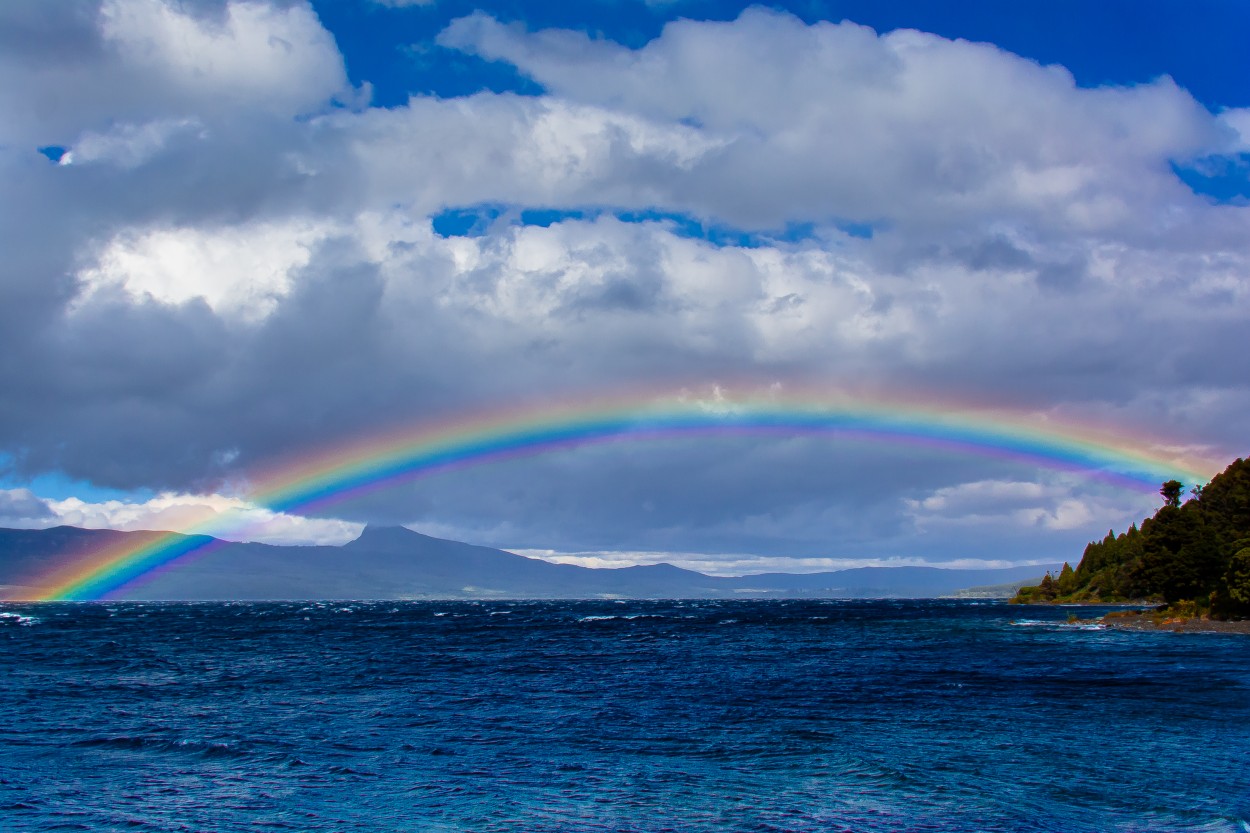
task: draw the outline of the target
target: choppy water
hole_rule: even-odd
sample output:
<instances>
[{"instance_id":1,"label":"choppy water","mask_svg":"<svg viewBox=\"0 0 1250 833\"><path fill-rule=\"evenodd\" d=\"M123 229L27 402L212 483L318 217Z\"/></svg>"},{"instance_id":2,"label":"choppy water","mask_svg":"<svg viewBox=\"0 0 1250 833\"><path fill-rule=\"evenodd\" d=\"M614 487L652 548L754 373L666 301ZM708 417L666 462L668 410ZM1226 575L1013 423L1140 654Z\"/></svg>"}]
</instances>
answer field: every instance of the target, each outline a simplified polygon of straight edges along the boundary
<instances>
[{"instance_id":1,"label":"choppy water","mask_svg":"<svg viewBox=\"0 0 1250 833\"><path fill-rule=\"evenodd\" d=\"M0 605L0 830L339 831L1023 831L1250 831L1250 637L1127 633L1063 626L1068 611L950 602L795 602L754 602Z\"/></svg>"}]
</instances>

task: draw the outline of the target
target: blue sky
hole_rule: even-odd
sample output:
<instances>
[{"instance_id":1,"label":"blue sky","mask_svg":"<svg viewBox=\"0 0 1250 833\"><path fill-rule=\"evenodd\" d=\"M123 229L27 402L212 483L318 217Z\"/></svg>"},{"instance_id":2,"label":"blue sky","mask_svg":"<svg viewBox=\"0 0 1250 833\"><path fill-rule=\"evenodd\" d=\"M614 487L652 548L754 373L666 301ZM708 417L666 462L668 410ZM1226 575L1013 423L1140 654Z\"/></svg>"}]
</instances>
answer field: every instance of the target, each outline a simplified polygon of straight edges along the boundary
<instances>
[{"instance_id":1,"label":"blue sky","mask_svg":"<svg viewBox=\"0 0 1250 833\"><path fill-rule=\"evenodd\" d=\"M1250 59L1243 45L1250 28L1250 7L1237 0L1204 0L1183 4L1169 0L1104 0L1092 3L1079 0L1027 0L1006 6L995 0L885 2L862 0L855 2L764 3L808 22L851 20L883 32L910 27L952 38L987 42L1042 63L1064 65L1082 86L1142 83L1167 73L1209 108L1250 106L1245 78L1250 74ZM335 35L353 83L371 82L378 106L404 104L410 95L458 96L486 89L536 95L542 88L510 67L471 58L431 45L439 32L451 21L481 9L500 20L535 28L574 29L636 47L657 37L666 22L678 18L725 21L735 18L752 3L672 2L500 3L434 2L398 8L340 0L313 3L323 22Z\"/></svg>"},{"instance_id":2,"label":"blue sky","mask_svg":"<svg viewBox=\"0 0 1250 833\"><path fill-rule=\"evenodd\" d=\"M1223 459L1245 453L1250 381L1243 357L1250 296L1250 6L1240 2L817 2L754 6L723 2L405 3L400 0L10 0L0 12L0 178L8 198L0 209L0 525L175 527L212 513L234 513L265 541L341 541L371 521L583 563L624 564L664 559L711 571L818 568L866 563L1000 563L1075 558L1085 541L1142 517L1157 498L1087 478L991 459L801 438L584 449L402 485L306 518L249 504L249 476L267 465L392 426L629 389L678 391L701 397L738 382L983 404L1034 418L1153 438L1152 453Z\"/></svg>"}]
</instances>

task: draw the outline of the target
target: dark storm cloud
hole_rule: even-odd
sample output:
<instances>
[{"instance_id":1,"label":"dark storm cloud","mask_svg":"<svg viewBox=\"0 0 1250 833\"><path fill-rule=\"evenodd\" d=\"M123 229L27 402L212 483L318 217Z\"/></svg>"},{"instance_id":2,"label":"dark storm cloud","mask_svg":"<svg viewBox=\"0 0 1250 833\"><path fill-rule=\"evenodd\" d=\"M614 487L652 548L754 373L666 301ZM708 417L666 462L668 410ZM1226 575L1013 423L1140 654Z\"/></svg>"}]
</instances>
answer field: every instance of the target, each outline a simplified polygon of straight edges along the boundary
<instances>
[{"instance_id":1,"label":"dark storm cloud","mask_svg":"<svg viewBox=\"0 0 1250 833\"><path fill-rule=\"evenodd\" d=\"M16 417L25 427L22 444L31 450L22 463L32 471L61 469L74 476L119 487L211 487L223 473L212 461L224 451L237 450L248 462L372 424L390 408L412 409L410 397L421 398L409 375L394 375L385 360L385 335L375 322L381 289L374 268L332 242L321 247L288 302L260 326L226 323L199 299L176 305L123 300L99 301L67 315L40 357L42 364L23 367L10 402L28 406L31 410Z\"/></svg>"},{"instance_id":2,"label":"dark storm cloud","mask_svg":"<svg viewBox=\"0 0 1250 833\"><path fill-rule=\"evenodd\" d=\"M12 0L0 7L0 51L29 65L55 66L78 62L91 63L99 61L102 45L97 23L100 0L66 0L52 4L41 0Z\"/></svg>"},{"instance_id":3,"label":"dark storm cloud","mask_svg":"<svg viewBox=\"0 0 1250 833\"><path fill-rule=\"evenodd\" d=\"M971 269L977 271L1011 271L1025 269L1033 265L1033 260L1028 254L1002 235L995 235L958 248L954 254Z\"/></svg>"}]
</instances>

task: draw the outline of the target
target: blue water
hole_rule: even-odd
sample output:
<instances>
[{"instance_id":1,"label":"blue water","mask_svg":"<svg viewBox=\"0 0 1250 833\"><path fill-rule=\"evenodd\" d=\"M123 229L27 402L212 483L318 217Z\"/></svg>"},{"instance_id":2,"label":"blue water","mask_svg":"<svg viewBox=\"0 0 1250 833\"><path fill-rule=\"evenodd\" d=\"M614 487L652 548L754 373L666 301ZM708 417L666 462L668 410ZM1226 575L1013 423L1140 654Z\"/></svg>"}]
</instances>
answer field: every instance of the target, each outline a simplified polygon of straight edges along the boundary
<instances>
[{"instance_id":1,"label":"blue water","mask_svg":"<svg viewBox=\"0 0 1250 833\"><path fill-rule=\"evenodd\" d=\"M1250 636L1130 633L1069 627L1066 610L957 602L753 602L313 603L309 604L6 604L0 613L0 830L183 831L973 831L1250 831Z\"/></svg>"}]
</instances>

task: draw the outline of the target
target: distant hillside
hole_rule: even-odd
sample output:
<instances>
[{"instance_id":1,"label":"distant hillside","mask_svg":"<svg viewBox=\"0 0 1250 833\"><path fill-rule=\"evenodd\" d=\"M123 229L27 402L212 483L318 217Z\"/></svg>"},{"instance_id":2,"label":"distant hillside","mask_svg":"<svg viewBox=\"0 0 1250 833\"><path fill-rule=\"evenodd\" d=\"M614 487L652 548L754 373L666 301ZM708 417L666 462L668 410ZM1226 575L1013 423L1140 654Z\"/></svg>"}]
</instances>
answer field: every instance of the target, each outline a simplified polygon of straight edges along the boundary
<instances>
[{"instance_id":1,"label":"distant hillside","mask_svg":"<svg viewBox=\"0 0 1250 833\"><path fill-rule=\"evenodd\" d=\"M960 599L1009 599L1015 596L1022 587L1032 585L1035 580L1023 580L1004 584L977 586L962 589L950 594L949 598Z\"/></svg>"},{"instance_id":2,"label":"distant hillside","mask_svg":"<svg viewBox=\"0 0 1250 833\"><path fill-rule=\"evenodd\" d=\"M951 570L928 567L866 568L811 574L776 573L739 577L713 577L667 564L602 569L556 564L495 549L431 537L400 527L367 527L359 538L342 546L276 546L261 544L225 544L127 590L126 598L139 600L388 599L575 598L918 598L946 596L970 586L1036 579L1042 567L995 570ZM45 530L0 530L0 598L29 598L31 591L23 582L73 562L104 544L143 534L61 527Z\"/></svg>"},{"instance_id":3,"label":"distant hillside","mask_svg":"<svg viewBox=\"0 0 1250 833\"><path fill-rule=\"evenodd\" d=\"M1152 517L1118 535L1113 530L1102 540L1089 543L1075 571L1066 563L1057 575L1047 574L1039 585L1021 588L1017 602L1088 602L1139 599L1165 602L1172 605L1187 601L1198 612L1209 611L1214 617L1250 617L1250 462L1239 458L1182 504L1183 484L1174 480L1164 483L1160 491L1165 503Z\"/></svg>"}]
</instances>

